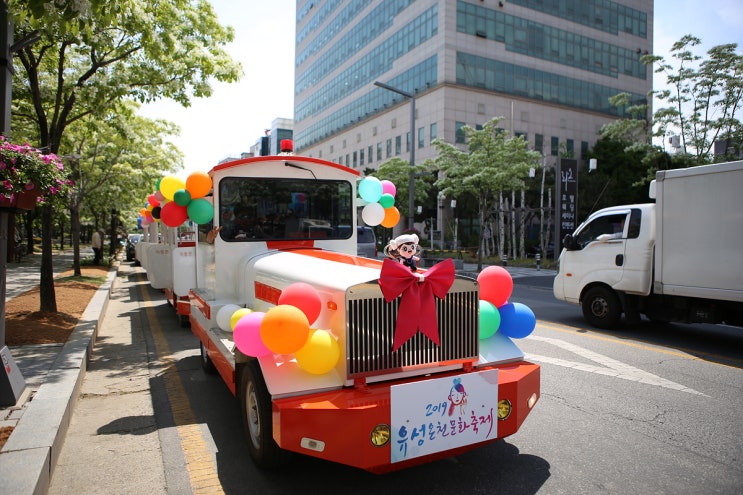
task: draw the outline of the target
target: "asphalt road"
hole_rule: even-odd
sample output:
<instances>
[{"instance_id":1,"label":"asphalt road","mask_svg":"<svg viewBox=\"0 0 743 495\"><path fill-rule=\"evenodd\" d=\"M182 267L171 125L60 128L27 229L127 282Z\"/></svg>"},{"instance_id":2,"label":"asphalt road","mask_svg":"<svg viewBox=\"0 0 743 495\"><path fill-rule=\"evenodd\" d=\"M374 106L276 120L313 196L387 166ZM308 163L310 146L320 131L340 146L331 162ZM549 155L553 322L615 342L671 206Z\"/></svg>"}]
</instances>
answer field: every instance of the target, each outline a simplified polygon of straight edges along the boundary
<instances>
[{"instance_id":1,"label":"asphalt road","mask_svg":"<svg viewBox=\"0 0 743 495\"><path fill-rule=\"evenodd\" d=\"M570 494L622 493L687 494L706 493L739 494L743 485L743 355L743 331L721 327L642 324L612 332L595 331L583 325L579 308L553 300L549 277L518 277L511 300L529 305L539 320L532 335L518 342L529 359L542 365L542 397L520 431L509 438L461 456L382 476L298 455L282 472L262 472L252 465L245 446L238 403L218 376L202 373L197 340L180 325L171 307L140 278L133 277L128 294L146 301L139 305L149 357L141 365L149 368L152 424L157 434L162 464L165 485L150 492L195 493L206 485L218 493L277 494L320 492L327 494L365 493ZM106 485L106 494L135 493L141 468L129 469L138 454L135 446L118 447L116 468L133 479L131 485ZM70 478L87 476L80 464L79 473L64 473ZM57 488L49 493L72 493ZM134 434L130 430L109 436Z\"/></svg>"}]
</instances>

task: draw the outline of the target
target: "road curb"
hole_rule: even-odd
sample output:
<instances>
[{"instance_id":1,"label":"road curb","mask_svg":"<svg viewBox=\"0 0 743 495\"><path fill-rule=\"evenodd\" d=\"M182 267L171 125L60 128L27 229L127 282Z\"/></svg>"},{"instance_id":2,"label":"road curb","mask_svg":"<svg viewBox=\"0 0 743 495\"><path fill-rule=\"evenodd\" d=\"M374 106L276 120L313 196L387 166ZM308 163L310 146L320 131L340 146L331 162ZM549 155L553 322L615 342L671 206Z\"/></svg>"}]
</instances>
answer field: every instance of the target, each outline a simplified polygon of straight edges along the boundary
<instances>
[{"instance_id":1,"label":"road curb","mask_svg":"<svg viewBox=\"0 0 743 495\"><path fill-rule=\"evenodd\" d=\"M74 330L56 358L46 378L26 408L0 454L0 477L3 493L18 495L42 495L47 493L58 455L61 450L99 328L106 311L118 272L118 263L109 272L105 282L100 286L87 306Z\"/></svg>"}]
</instances>

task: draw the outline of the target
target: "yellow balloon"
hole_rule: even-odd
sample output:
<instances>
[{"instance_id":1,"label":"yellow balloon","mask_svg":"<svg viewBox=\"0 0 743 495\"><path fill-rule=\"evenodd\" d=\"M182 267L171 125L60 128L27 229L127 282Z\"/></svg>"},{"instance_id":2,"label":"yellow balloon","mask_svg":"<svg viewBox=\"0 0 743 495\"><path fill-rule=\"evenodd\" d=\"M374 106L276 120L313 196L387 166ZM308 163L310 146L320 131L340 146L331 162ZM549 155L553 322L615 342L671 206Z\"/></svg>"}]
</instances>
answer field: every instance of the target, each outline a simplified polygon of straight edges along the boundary
<instances>
[{"instance_id":1,"label":"yellow balloon","mask_svg":"<svg viewBox=\"0 0 743 495\"><path fill-rule=\"evenodd\" d=\"M159 189L163 196L169 200L173 200L176 191L180 189L185 189L185 182L181 179L177 177L173 176L165 176L160 182Z\"/></svg>"},{"instance_id":2,"label":"yellow balloon","mask_svg":"<svg viewBox=\"0 0 743 495\"><path fill-rule=\"evenodd\" d=\"M234 331L235 326L240 319L247 314L251 313L253 309L245 308L240 308L233 313L230 319L230 328Z\"/></svg>"},{"instance_id":3,"label":"yellow balloon","mask_svg":"<svg viewBox=\"0 0 743 495\"><path fill-rule=\"evenodd\" d=\"M335 367L340 357L340 348L338 342L328 331L320 329L310 329L310 334L305 345L300 349L294 353L297 363L301 368L309 373L318 375L327 373Z\"/></svg>"}]
</instances>

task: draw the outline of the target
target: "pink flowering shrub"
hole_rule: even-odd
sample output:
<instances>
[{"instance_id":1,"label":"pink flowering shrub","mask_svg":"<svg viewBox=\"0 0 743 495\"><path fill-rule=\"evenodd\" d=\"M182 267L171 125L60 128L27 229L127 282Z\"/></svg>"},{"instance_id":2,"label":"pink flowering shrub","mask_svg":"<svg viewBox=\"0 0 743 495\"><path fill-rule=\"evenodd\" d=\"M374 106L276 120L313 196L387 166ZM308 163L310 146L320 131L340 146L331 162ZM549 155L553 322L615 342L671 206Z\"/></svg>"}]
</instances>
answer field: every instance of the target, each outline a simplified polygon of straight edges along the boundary
<instances>
[{"instance_id":1,"label":"pink flowering shrub","mask_svg":"<svg viewBox=\"0 0 743 495\"><path fill-rule=\"evenodd\" d=\"M37 202L44 202L52 196L67 193L72 183L68 178L62 162L59 157L54 154L44 154L38 149L27 144L19 145L7 141L4 136L0 136L0 199L13 201L15 195L27 191L34 191L38 196Z\"/></svg>"}]
</instances>

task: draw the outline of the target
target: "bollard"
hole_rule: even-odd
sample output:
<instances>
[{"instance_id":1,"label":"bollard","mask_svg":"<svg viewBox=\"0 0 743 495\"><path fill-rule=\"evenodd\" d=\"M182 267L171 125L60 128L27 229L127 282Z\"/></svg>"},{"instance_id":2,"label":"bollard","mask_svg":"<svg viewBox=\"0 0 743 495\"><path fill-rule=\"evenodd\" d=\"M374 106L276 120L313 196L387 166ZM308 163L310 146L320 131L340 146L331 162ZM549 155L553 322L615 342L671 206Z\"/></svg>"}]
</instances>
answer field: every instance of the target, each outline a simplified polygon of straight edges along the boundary
<instances>
[{"instance_id":1,"label":"bollard","mask_svg":"<svg viewBox=\"0 0 743 495\"><path fill-rule=\"evenodd\" d=\"M536 268L538 271L541 270L541 265L540 267L541 260L541 256L538 252L535 256L536 264Z\"/></svg>"},{"instance_id":2,"label":"bollard","mask_svg":"<svg viewBox=\"0 0 743 495\"><path fill-rule=\"evenodd\" d=\"M507 262L508 258L507 255L502 255L502 266L505 267L507 266Z\"/></svg>"}]
</instances>

